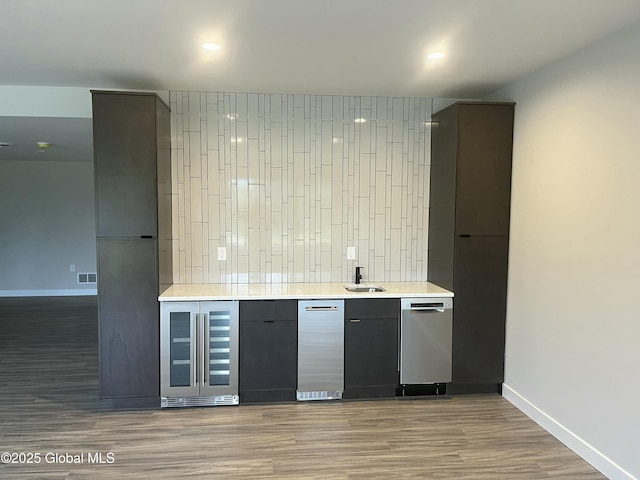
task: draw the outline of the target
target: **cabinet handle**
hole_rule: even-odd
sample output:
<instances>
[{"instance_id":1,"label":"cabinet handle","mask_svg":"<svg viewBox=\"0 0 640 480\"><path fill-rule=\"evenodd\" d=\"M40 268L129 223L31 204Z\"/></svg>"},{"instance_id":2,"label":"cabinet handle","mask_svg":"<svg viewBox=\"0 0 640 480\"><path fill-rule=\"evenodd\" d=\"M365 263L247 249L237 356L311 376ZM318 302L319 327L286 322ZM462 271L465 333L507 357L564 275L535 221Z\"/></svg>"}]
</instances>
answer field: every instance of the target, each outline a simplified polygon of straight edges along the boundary
<instances>
[{"instance_id":1,"label":"cabinet handle","mask_svg":"<svg viewBox=\"0 0 640 480\"><path fill-rule=\"evenodd\" d=\"M358 323L362 320L358 319L350 319L350 322L353 323Z\"/></svg>"},{"instance_id":2,"label":"cabinet handle","mask_svg":"<svg viewBox=\"0 0 640 480\"><path fill-rule=\"evenodd\" d=\"M275 320L263 320L264 323L275 323Z\"/></svg>"}]
</instances>

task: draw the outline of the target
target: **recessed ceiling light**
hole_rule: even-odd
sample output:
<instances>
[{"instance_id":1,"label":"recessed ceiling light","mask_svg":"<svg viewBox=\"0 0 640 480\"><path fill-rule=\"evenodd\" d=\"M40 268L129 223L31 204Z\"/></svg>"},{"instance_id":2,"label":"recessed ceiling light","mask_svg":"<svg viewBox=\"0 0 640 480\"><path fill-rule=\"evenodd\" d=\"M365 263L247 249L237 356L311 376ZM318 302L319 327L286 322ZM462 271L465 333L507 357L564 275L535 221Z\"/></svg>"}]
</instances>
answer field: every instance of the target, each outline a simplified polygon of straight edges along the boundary
<instances>
[{"instance_id":1,"label":"recessed ceiling light","mask_svg":"<svg viewBox=\"0 0 640 480\"><path fill-rule=\"evenodd\" d=\"M356 123L365 123L366 121L366 119L364 118L357 118L353 121Z\"/></svg>"},{"instance_id":2,"label":"recessed ceiling light","mask_svg":"<svg viewBox=\"0 0 640 480\"><path fill-rule=\"evenodd\" d=\"M51 143L43 141L37 141L36 144L40 152L47 150L53 145Z\"/></svg>"},{"instance_id":3,"label":"recessed ceiling light","mask_svg":"<svg viewBox=\"0 0 640 480\"><path fill-rule=\"evenodd\" d=\"M212 51L218 50L222 47L218 44L209 42L202 45L202 46L204 49Z\"/></svg>"},{"instance_id":4,"label":"recessed ceiling light","mask_svg":"<svg viewBox=\"0 0 640 480\"><path fill-rule=\"evenodd\" d=\"M432 52L427 55L427 58L432 59L441 59L445 57L446 56L444 53L440 52Z\"/></svg>"}]
</instances>

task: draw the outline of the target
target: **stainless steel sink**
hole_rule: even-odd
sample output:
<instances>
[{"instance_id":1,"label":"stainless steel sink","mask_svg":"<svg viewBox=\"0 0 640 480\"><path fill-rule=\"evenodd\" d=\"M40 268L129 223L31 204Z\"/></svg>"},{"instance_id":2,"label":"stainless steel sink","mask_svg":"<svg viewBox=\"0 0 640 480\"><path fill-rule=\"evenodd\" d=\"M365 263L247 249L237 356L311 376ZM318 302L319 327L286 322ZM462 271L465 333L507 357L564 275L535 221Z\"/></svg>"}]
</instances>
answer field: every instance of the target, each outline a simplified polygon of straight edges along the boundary
<instances>
[{"instance_id":1,"label":"stainless steel sink","mask_svg":"<svg viewBox=\"0 0 640 480\"><path fill-rule=\"evenodd\" d=\"M356 293L361 292L383 292L386 290L380 286L374 285L345 285L344 287L347 291Z\"/></svg>"}]
</instances>

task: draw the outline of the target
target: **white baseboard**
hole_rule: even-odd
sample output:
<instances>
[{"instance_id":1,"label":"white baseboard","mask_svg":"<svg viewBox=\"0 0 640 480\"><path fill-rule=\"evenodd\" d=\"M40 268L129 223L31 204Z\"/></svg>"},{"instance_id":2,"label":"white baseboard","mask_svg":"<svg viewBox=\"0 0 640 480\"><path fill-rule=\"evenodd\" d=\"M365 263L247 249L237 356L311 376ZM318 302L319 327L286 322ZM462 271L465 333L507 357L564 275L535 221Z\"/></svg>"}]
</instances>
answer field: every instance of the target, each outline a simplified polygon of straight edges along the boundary
<instances>
[{"instance_id":1,"label":"white baseboard","mask_svg":"<svg viewBox=\"0 0 640 480\"><path fill-rule=\"evenodd\" d=\"M601 452L575 434L556 420L533 404L513 389L507 385L503 384L502 396L515 406L530 418L590 464L604 475L611 480L638 480L638 478L625 470Z\"/></svg>"},{"instance_id":2,"label":"white baseboard","mask_svg":"<svg viewBox=\"0 0 640 480\"><path fill-rule=\"evenodd\" d=\"M60 296L84 296L97 295L97 291L96 287L91 289L67 289L45 290L0 290L0 297L27 297Z\"/></svg>"}]
</instances>

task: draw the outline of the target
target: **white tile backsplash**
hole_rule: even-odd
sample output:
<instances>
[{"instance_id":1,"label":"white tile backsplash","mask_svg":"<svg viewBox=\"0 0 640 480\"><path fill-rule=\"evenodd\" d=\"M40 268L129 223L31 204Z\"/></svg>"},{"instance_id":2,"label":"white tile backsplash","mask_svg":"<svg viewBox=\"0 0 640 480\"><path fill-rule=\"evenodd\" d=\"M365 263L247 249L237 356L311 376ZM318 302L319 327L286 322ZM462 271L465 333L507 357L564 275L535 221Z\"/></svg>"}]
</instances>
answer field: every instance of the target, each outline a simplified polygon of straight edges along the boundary
<instances>
[{"instance_id":1,"label":"white tile backsplash","mask_svg":"<svg viewBox=\"0 0 640 480\"><path fill-rule=\"evenodd\" d=\"M431 98L419 98L227 93L174 91L170 93L172 142L174 283L317 282L351 282L356 264L362 267L365 281L426 281L430 134ZM217 261L217 246L227 247L227 261ZM346 260L347 245L356 247L356 260Z\"/></svg>"}]
</instances>

